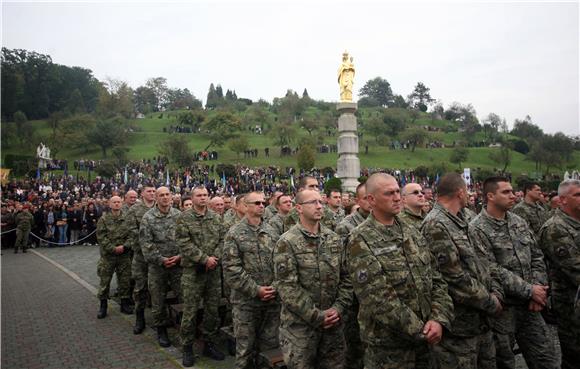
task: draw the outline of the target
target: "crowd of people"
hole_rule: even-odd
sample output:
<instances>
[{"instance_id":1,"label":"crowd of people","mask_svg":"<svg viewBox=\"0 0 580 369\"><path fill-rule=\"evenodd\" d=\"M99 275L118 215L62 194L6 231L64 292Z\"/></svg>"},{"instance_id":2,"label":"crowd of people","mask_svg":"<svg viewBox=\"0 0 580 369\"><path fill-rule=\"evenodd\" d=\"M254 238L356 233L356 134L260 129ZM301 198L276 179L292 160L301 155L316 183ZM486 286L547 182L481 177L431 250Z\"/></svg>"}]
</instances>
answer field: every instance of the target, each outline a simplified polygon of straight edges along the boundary
<instances>
[{"instance_id":1,"label":"crowd of people","mask_svg":"<svg viewBox=\"0 0 580 369\"><path fill-rule=\"evenodd\" d=\"M580 180L563 180L555 194L543 193L538 183L530 182L515 192L508 177L492 177L468 187L461 174L445 174L436 182L372 169L365 173L369 178L351 194L336 188L322 191L325 176L320 172L283 183L276 168L239 168L238 176L220 181L208 181L205 167L180 173L166 186L164 168L145 163L132 169L128 180L50 181L13 182L3 187L2 237L10 236L9 223L15 227L15 251L27 249L27 235L35 229L49 246L77 242L85 235L94 234L102 255L96 268L100 278L98 319L107 317L110 281L115 273L119 279L117 292L123 313L135 315L134 334L143 333L148 294L151 299L151 314L160 347L172 345L167 332L166 294L170 288L184 306L178 334L186 368L195 365L193 346L197 331L201 332L202 354L218 361L225 357L218 344L221 323L234 326L236 368L264 367L260 353L280 348L287 368L515 368L514 350L516 342L529 368L576 368L580 354ZM225 318L221 318L218 308L223 297L227 301ZM550 325L557 325L558 337L551 333ZM150 171L148 179L137 174Z\"/></svg>"}]
</instances>

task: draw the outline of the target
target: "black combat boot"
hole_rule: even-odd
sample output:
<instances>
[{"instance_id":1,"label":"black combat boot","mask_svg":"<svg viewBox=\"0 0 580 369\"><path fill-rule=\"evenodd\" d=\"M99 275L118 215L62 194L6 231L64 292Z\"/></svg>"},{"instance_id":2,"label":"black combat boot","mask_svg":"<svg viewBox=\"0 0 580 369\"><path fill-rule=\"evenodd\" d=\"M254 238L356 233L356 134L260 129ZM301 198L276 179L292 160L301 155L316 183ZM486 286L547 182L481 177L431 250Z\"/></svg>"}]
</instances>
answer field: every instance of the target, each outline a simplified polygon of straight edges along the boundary
<instances>
[{"instance_id":1,"label":"black combat boot","mask_svg":"<svg viewBox=\"0 0 580 369\"><path fill-rule=\"evenodd\" d=\"M140 334L144 331L145 327L145 320L144 309L137 309L136 312L136 320L135 325L133 331L134 334Z\"/></svg>"},{"instance_id":2,"label":"black combat boot","mask_svg":"<svg viewBox=\"0 0 580 369\"><path fill-rule=\"evenodd\" d=\"M182 365L185 367L191 367L194 365L195 361L193 351L192 344L188 344L190 345L184 345L183 348L183 352Z\"/></svg>"},{"instance_id":3,"label":"black combat boot","mask_svg":"<svg viewBox=\"0 0 580 369\"><path fill-rule=\"evenodd\" d=\"M100 308L97 317L98 319L102 319L106 317L107 315L108 302L107 299L101 299L100 302Z\"/></svg>"},{"instance_id":4,"label":"black combat boot","mask_svg":"<svg viewBox=\"0 0 580 369\"><path fill-rule=\"evenodd\" d=\"M121 305L120 309L121 313L128 314L128 315L133 314L133 310L130 305L130 301L128 298L125 298L121 299Z\"/></svg>"},{"instance_id":5,"label":"black combat boot","mask_svg":"<svg viewBox=\"0 0 580 369\"><path fill-rule=\"evenodd\" d=\"M206 341L203 351L203 355L209 357L214 360L219 361L221 361L225 359L225 355L215 347L215 346L212 342Z\"/></svg>"},{"instance_id":6,"label":"black combat boot","mask_svg":"<svg viewBox=\"0 0 580 369\"><path fill-rule=\"evenodd\" d=\"M167 332L167 328L163 326L161 327L157 327L158 337L158 342L161 347L169 347L171 344L168 337Z\"/></svg>"}]
</instances>

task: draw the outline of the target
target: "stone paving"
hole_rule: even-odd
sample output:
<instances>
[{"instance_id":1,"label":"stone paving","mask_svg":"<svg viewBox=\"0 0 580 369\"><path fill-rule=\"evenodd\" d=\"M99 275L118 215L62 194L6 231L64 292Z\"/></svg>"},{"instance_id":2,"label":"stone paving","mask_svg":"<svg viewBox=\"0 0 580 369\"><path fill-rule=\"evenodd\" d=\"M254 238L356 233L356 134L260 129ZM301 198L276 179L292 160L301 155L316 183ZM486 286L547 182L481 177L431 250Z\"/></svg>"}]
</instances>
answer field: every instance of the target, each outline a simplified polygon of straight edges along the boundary
<instances>
[{"instance_id":1,"label":"stone paving","mask_svg":"<svg viewBox=\"0 0 580 369\"><path fill-rule=\"evenodd\" d=\"M98 246L80 246L44 248L36 248L28 253L37 252L43 256L60 265L70 272L74 273L80 282L88 284L90 288L96 291L100 282L96 272L96 266L99 259L99 250ZM171 341L175 346L165 349L159 347L156 342L156 331L150 326L141 336L147 337L149 341L155 349L162 351L173 359L181 367L181 347L179 343L178 332L176 328L169 328L168 331ZM195 346L196 356L196 361L195 368L224 369L234 368L234 358L231 356L226 356L226 360L222 362L216 362L200 355L200 350L198 346ZM110 300L109 307L109 312L115 312L124 323L117 328L135 337L132 333L132 327L134 323L134 316L120 314L118 306L114 300ZM90 298L90 316L93 321L97 321L96 316L98 309L98 299L88 291ZM114 296L116 292L116 281L114 277L111 284L111 296ZM150 310L146 308L146 319L149 324L152 320L149 315ZM4 250L5 254L11 253L11 250ZM68 278L73 279L60 272ZM46 260L45 263L50 264Z\"/></svg>"}]
</instances>

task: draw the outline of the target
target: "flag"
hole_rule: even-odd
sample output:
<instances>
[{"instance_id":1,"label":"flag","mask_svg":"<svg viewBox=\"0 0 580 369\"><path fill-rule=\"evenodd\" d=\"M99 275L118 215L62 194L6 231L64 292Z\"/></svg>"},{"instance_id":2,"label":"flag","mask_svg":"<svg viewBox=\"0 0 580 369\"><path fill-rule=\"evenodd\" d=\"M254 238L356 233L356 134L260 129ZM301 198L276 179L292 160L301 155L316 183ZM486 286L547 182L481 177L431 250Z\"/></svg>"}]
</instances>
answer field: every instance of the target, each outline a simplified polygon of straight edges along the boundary
<instances>
[{"instance_id":1,"label":"flag","mask_svg":"<svg viewBox=\"0 0 580 369\"><path fill-rule=\"evenodd\" d=\"M41 168L37 167L36 178L38 181L41 177L41 174L40 169Z\"/></svg>"},{"instance_id":2,"label":"flag","mask_svg":"<svg viewBox=\"0 0 580 369\"><path fill-rule=\"evenodd\" d=\"M226 183L226 181L225 172L222 172L222 179L221 177L222 183L222 185L225 189Z\"/></svg>"},{"instance_id":3,"label":"flag","mask_svg":"<svg viewBox=\"0 0 580 369\"><path fill-rule=\"evenodd\" d=\"M169 186L170 185L169 170L167 167L166 174L166 186Z\"/></svg>"},{"instance_id":4,"label":"flag","mask_svg":"<svg viewBox=\"0 0 580 369\"><path fill-rule=\"evenodd\" d=\"M295 188L293 175L291 175L290 181L292 189L293 189Z\"/></svg>"},{"instance_id":5,"label":"flag","mask_svg":"<svg viewBox=\"0 0 580 369\"><path fill-rule=\"evenodd\" d=\"M435 179L435 185L437 185L439 181L439 179L440 177L438 172Z\"/></svg>"},{"instance_id":6,"label":"flag","mask_svg":"<svg viewBox=\"0 0 580 369\"><path fill-rule=\"evenodd\" d=\"M128 177L127 166L125 166L124 173L124 183L126 184L128 181Z\"/></svg>"}]
</instances>

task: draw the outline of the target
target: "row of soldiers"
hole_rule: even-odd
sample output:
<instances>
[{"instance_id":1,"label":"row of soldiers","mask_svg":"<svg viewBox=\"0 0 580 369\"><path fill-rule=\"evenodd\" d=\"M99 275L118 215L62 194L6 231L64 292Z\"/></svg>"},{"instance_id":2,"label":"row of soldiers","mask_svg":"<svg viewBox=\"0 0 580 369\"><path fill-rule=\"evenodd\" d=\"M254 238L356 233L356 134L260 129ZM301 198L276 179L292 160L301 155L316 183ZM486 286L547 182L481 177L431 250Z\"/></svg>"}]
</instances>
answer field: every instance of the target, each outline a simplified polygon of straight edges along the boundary
<instances>
[{"instance_id":1,"label":"row of soldiers","mask_svg":"<svg viewBox=\"0 0 580 369\"><path fill-rule=\"evenodd\" d=\"M233 212L223 217L208 209L208 192L202 187L192 189L192 208L181 213L171 207L171 194L167 188L144 187L141 200L124 214L115 211L115 196L111 200L111 213L99 222L99 239L103 256L99 264L99 275L123 274L123 267L131 263L131 249L136 315L135 334L144 330L144 293L148 285L152 303L152 313L160 345L170 346L165 325L165 293L169 284L185 304L180 332L184 366L194 365L193 345L197 310L203 301L203 353L219 361L225 357L215 346L219 325L217 310L221 293L220 267L232 309L237 368L259 367L258 353L280 346L288 368L465 368L515 368L514 346L517 341L529 368L558 368L556 349L540 312L546 309L550 284L553 310L557 313L563 368L576 367L580 353L580 309L577 296L580 279L580 181L564 181L559 188L560 208L534 232L527 221L511 211L516 198L507 178L491 177L482 186L487 205L478 215L468 212L469 194L461 175L445 174L437 185L437 201L427 215L425 196L419 184L409 184L401 190L394 177L377 172L356 189L357 210L346 217L340 210L340 192L334 191L327 196L329 206L324 207L316 178L304 177L300 184L293 209L291 197L279 194L267 209L263 193L255 192L236 197ZM128 312L129 285L119 282L122 310ZM102 312L106 315L107 286L99 291Z\"/></svg>"}]
</instances>

